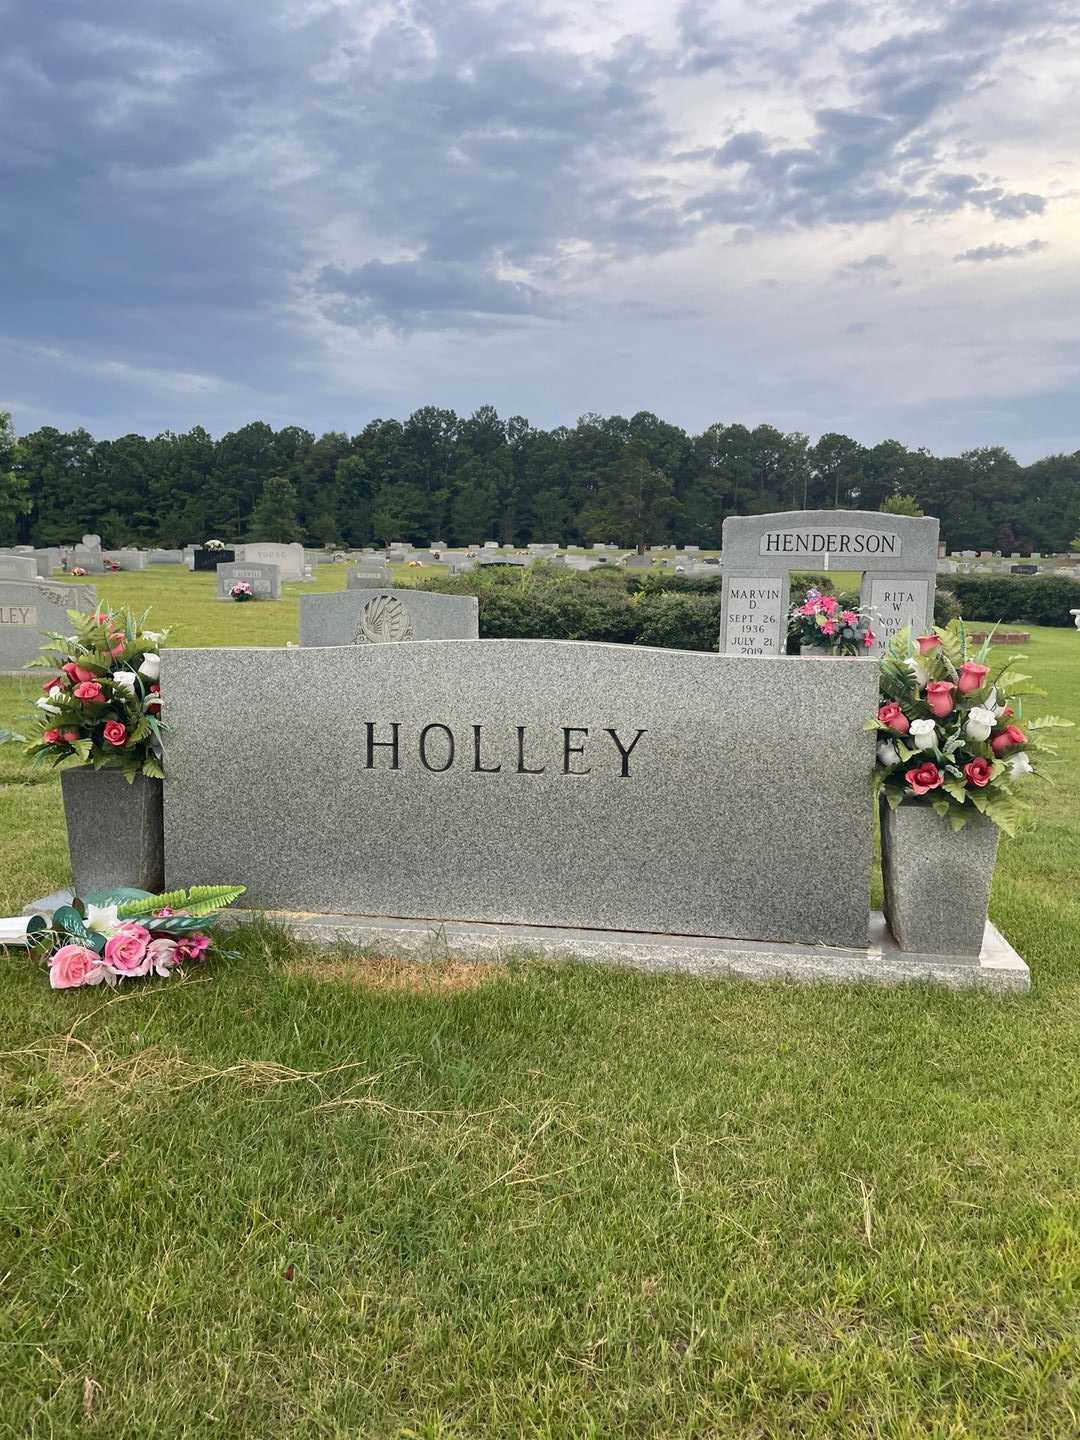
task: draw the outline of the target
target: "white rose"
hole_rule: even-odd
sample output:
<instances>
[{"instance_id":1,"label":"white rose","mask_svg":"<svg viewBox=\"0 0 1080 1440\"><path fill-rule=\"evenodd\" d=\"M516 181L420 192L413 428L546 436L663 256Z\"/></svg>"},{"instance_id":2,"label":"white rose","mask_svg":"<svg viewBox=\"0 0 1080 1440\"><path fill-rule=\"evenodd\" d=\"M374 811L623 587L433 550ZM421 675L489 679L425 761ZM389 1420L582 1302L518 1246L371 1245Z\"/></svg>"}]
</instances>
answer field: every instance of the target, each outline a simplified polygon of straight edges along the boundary
<instances>
[{"instance_id":1,"label":"white rose","mask_svg":"<svg viewBox=\"0 0 1080 1440\"><path fill-rule=\"evenodd\" d=\"M50 703L48 697L42 696L35 701L36 707L49 714L60 714L60 708Z\"/></svg>"},{"instance_id":2,"label":"white rose","mask_svg":"<svg viewBox=\"0 0 1080 1440\"><path fill-rule=\"evenodd\" d=\"M880 764L886 767L894 766L900 763L900 754L894 742L884 741L877 746L877 757Z\"/></svg>"},{"instance_id":3,"label":"white rose","mask_svg":"<svg viewBox=\"0 0 1080 1440\"><path fill-rule=\"evenodd\" d=\"M113 684L119 688L123 688L134 694L136 679L134 672L127 670L120 670L112 673L111 677Z\"/></svg>"},{"instance_id":4,"label":"white rose","mask_svg":"<svg viewBox=\"0 0 1080 1440\"><path fill-rule=\"evenodd\" d=\"M930 669L917 657L912 657L907 660L906 664L912 671L917 683L920 688L924 688L929 683L930 677Z\"/></svg>"},{"instance_id":5,"label":"white rose","mask_svg":"<svg viewBox=\"0 0 1080 1440\"><path fill-rule=\"evenodd\" d=\"M160 670L160 656L156 654L147 654L139 667L139 673L151 681L155 681L159 678Z\"/></svg>"},{"instance_id":6,"label":"white rose","mask_svg":"<svg viewBox=\"0 0 1080 1440\"><path fill-rule=\"evenodd\" d=\"M911 724L908 739L914 749L918 750L934 748L936 742L936 724L931 718L915 719Z\"/></svg>"},{"instance_id":7,"label":"white rose","mask_svg":"<svg viewBox=\"0 0 1080 1440\"><path fill-rule=\"evenodd\" d=\"M54 700L62 697L64 693L63 689L58 685L53 685L48 692L48 697Z\"/></svg>"},{"instance_id":8,"label":"white rose","mask_svg":"<svg viewBox=\"0 0 1080 1440\"><path fill-rule=\"evenodd\" d=\"M994 711L985 707L976 706L969 711L965 730L967 737L973 741L980 742L987 740L993 728L996 716Z\"/></svg>"},{"instance_id":9,"label":"white rose","mask_svg":"<svg viewBox=\"0 0 1080 1440\"><path fill-rule=\"evenodd\" d=\"M1016 779L1034 772L1028 756L1025 752L1020 752L1011 757L1010 764L1010 772L1011 778Z\"/></svg>"}]
</instances>

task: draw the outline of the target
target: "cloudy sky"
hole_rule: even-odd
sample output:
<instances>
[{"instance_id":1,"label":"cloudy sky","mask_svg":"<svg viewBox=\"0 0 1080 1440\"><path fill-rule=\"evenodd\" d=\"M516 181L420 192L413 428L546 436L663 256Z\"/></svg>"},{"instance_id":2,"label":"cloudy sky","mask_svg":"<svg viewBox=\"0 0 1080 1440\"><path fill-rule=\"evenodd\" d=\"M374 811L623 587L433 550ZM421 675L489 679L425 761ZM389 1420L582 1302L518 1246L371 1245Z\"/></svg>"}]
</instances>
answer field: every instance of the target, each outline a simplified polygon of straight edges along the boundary
<instances>
[{"instance_id":1,"label":"cloudy sky","mask_svg":"<svg viewBox=\"0 0 1080 1440\"><path fill-rule=\"evenodd\" d=\"M1005 443L1023 458L1080 447L1080 9L1075 0L755 0L5 0L0 0L0 402L21 429L82 424L100 436L204 424L216 434L253 418L349 431L429 402L468 411L485 402L543 425L572 424L580 413L653 411L693 430L722 419L901 440L950 453L977 443Z\"/></svg>"}]
</instances>

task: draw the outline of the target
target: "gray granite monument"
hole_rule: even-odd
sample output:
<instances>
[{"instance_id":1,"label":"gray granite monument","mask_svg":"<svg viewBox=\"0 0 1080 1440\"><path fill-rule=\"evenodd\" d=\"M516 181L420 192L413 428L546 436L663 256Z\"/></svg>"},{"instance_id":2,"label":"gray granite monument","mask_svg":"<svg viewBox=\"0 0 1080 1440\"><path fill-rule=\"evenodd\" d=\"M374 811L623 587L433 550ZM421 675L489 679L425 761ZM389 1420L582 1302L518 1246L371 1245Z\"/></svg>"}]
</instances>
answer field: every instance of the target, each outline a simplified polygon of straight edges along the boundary
<instances>
[{"instance_id":1,"label":"gray granite monument","mask_svg":"<svg viewBox=\"0 0 1080 1440\"><path fill-rule=\"evenodd\" d=\"M393 586L394 576L390 566L386 564L381 556L370 559L362 559L347 571L346 586L347 590L358 589L387 588Z\"/></svg>"},{"instance_id":2,"label":"gray granite monument","mask_svg":"<svg viewBox=\"0 0 1080 1440\"><path fill-rule=\"evenodd\" d=\"M877 701L877 666L866 660L804 662L793 679L789 662L553 640L492 640L288 649L165 650L162 657L162 690L171 696L166 759L166 885L211 883L224 872L247 886L249 904L295 911L577 927L865 948L868 943L874 737L863 728ZM845 854L844 884L822 884L819 857L832 846ZM233 709L212 703L221 694L243 695L249 723L238 727ZM243 807L220 809L222 789L246 797Z\"/></svg>"},{"instance_id":3,"label":"gray granite monument","mask_svg":"<svg viewBox=\"0 0 1080 1440\"><path fill-rule=\"evenodd\" d=\"M469 640L478 637L478 599L473 596L459 596L409 589L355 589L324 595L302 596L300 603L300 646L305 647L368 645L418 640Z\"/></svg>"},{"instance_id":4,"label":"gray granite monument","mask_svg":"<svg viewBox=\"0 0 1080 1440\"><path fill-rule=\"evenodd\" d=\"M279 600L281 596L281 573L278 565L248 561L236 561L219 565L216 570L217 580L217 599L222 600L231 600L230 590L238 581L246 581L251 585L255 600Z\"/></svg>"},{"instance_id":5,"label":"gray granite monument","mask_svg":"<svg viewBox=\"0 0 1080 1440\"><path fill-rule=\"evenodd\" d=\"M69 633L72 628L67 611L92 612L97 606L96 590L87 585L37 580L0 580L0 673L15 673L39 654L45 632Z\"/></svg>"},{"instance_id":6,"label":"gray granite monument","mask_svg":"<svg viewBox=\"0 0 1080 1440\"><path fill-rule=\"evenodd\" d=\"M753 516L728 516L723 525L723 589L720 652L754 656L783 655L792 571L857 571L862 574L861 603L876 610L880 621L878 642L872 653L879 655L893 635L909 624L923 631L933 620L939 522L936 518L895 516L877 512L839 510L791 512Z\"/></svg>"},{"instance_id":7,"label":"gray granite monument","mask_svg":"<svg viewBox=\"0 0 1080 1440\"><path fill-rule=\"evenodd\" d=\"M34 580L39 578L39 565L33 554L25 555L10 553L0 553L0 580Z\"/></svg>"}]
</instances>

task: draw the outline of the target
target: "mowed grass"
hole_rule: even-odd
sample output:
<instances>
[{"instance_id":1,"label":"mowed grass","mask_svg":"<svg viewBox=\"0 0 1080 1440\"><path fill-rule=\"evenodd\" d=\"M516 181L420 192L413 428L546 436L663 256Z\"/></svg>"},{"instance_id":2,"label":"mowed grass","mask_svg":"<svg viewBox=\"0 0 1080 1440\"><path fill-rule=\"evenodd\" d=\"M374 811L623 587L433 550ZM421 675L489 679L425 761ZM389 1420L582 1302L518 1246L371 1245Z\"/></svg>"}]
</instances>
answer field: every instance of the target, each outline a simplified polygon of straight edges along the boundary
<instances>
[{"instance_id":1,"label":"mowed grass","mask_svg":"<svg viewBox=\"0 0 1080 1440\"><path fill-rule=\"evenodd\" d=\"M238 957L173 982L55 995L23 952L3 952L0 1173L0 1435L67 1438L488 1437L866 1437L1074 1437L1080 1430L1080 740L1069 731L1041 830L1003 844L991 912L1033 967L1034 993L1006 999L925 989L819 988L651 978L586 966L410 964L305 950L262 928L241 933ZM62 816L55 778L31 781L12 756L0 774L0 914L66 879ZM233 643L232 620L264 606L226 606L187 592L200 578L148 575L106 580L191 642ZM1050 696L1028 712L1080 713L1080 635L1037 629L1027 651ZM21 680L0 688L0 725L14 716Z\"/></svg>"}]
</instances>

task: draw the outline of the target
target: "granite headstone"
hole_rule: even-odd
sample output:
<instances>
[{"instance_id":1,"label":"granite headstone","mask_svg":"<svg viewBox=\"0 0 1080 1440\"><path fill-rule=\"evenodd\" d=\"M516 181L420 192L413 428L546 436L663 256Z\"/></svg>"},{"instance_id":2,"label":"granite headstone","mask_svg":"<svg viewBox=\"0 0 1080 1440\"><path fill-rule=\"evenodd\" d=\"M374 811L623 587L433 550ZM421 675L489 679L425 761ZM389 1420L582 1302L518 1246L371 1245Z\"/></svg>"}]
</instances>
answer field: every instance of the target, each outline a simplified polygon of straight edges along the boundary
<instances>
[{"instance_id":1,"label":"granite headstone","mask_svg":"<svg viewBox=\"0 0 1080 1440\"><path fill-rule=\"evenodd\" d=\"M889 631L911 625L923 630L932 622L939 527L937 519L894 516L878 512L836 511L800 511L752 516L728 516L723 525L723 585L720 651L725 654L782 655L785 648L791 572L835 569L862 573L861 604L872 607L875 593L889 609ZM880 637L873 653L884 649Z\"/></svg>"},{"instance_id":2,"label":"granite headstone","mask_svg":"<svg viewBox=\"0 0 1080 1440\"><path fill-rule=\"evenodd\" d=\"M93 612L98 600L94 587L38 580L0 580L0 673L17 672L40 653L44 632L69 633L72 627L67 611Z\"/></svg>"},{"instance_id":3,"label":"granite headstone","mask_svg":"<svg viewBox=\"0 0 1080 1440\"><path fill-rule=\"evenodd\" d=\"M878 699L878 666L869 660L805 660L793 674L792 662L570 641L478 640L332 648L165 650L161 686L171 698L165 756L166 885L214 883L224 874L248 887L247 904L295 911L551 925L862 947L867 944L873 833L870 793L875 738L863 728ZM844 853L843 884L821 884L821 854ZM237 726L234 708L215 703L221 695L243 696L246 724ZM221 808L220 794L243 795L243 806Z\"/></svg>"},{"instance_id":4,"label":"granite headstone","mask_svg":"<svg viewBox=\"0 0 1080 1440\"><path fill-rule=\"evenodd\" d=\"M366 645L402 641L475 639L478 635L478 599L473 596L458 596L408 589L383 588L375 590L354 589L325 595L302 596L300 603L300 643L301 647Z\"/></svg>"},{"instance_id":5,"label":"granite headstone","mask_svg":"<svg viewBox=\"0 0 1080 1440\"><path fill-rule=\"evenodd\" d=\"M239 580L250 583L255 599L276 600L281 599L281 580L280 569L276 565L247 561L236 561L217 565L217 599L222 600L231 600L230 590Z\"/></svg>"}]
</instances>

